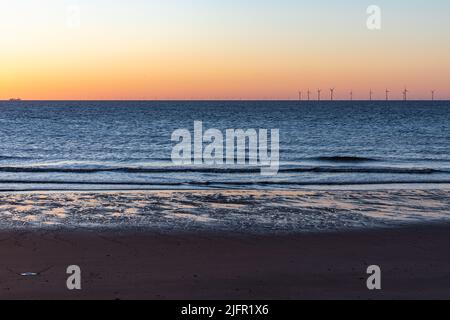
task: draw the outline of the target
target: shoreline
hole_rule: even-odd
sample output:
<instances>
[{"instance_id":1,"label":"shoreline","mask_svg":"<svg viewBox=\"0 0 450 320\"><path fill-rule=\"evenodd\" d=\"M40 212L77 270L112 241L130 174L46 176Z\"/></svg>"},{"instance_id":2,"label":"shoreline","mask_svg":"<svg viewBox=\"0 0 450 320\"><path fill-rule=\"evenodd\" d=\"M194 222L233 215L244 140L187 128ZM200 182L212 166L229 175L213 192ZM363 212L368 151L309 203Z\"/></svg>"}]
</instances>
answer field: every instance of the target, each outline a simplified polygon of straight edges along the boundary
<instances>
[{"instance_id":1,"label":"shoreline","mask_svg":"<svg viewBox=\"0 0 450 320\"><path fill-rule=\"evenodd\" d=\"M183 233L165 234L141 231L50 231L0 231L0 299L175 299L247 299L251 300L282 299L450 299L450 223L384 230L353 231L344 233L302 234L296 235L234 235L218 233ZM82 291L69 291L65 286L67 277L66 268L70 265L79 265L82 271ZM367 270L368 265L379 265L382 271L382 291L369 291L366 286ZM19 276L24 272L35 272L39 274L34 277Z\"/></svg>"},{"instance_id":2,"label":"shoreline","mask_svg":"<svg viewBox=\"0 0 450 320\"><path fill-rule=\"evenodd\" d=\"M399 181L397 182L386 182L381 183L377 182L351 183L346 182L340 183L317 183L291 184L296 187L285 188L281 187L274 187L266 188L263 183L260 188L248 186L244 187L231 187L234 185L227 185L226 188L222 187L202 187L192 188L191 186L184 188L175 188L170 184L165 188L137 188L133 187L127 188L109 188L99 189L93 188L89 189L85 188L71 188L63 189L50 188L10 189L0 189L0 194L5 193L31 193L42 192L46 193L71 192L95 193L118 192L156 192L160 191L183 192L218 191L255 191L264 192L277 191L281 192L286 191L362 191L399 190L450 190L450 182L446 181L419 182L411 181ZM132 186L134 184L124 184L120 183L114 184L106 184L101 185L109 185ZM81 185L90 185L90 183L74 183ZM18 184L34 184L27 182L21 182ZM66 182L62 182L55 185L62 185L67 184ZM143 183L138 184L144 186L149 184Z\"/></svg>"}]
</instances>

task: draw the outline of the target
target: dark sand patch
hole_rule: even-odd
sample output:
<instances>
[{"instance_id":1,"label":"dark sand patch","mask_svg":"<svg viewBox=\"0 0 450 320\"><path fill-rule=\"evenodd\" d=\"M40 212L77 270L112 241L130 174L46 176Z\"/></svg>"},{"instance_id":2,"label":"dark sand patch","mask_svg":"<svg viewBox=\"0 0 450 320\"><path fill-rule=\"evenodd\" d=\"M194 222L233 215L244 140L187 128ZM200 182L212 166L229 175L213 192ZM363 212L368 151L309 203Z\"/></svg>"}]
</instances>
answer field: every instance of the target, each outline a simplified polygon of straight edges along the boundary
<instances>
[{"instance_id":1,"label":"dark sand patch","mask_svg":"<svg viewBox=\"0 0 450 320\"><path fill-rule=\"evenodd\" d=\"M450 299L450 225L436 226L419 226L397 229L334 233L289 235L245 236L233 236L220 233L175 233L165 234L146 231L33 231L29 232L7 231L0 232L0 299L248 299L370 299L393 298ZM78 264L82 270L82 290L78 292L68 291L65 286L67 265ZM382 267L382 291L373 292L366 289L366 268L373 263ZM24 272L38 272L36 277L19 276Z\"/></svg>"}]
</instances>

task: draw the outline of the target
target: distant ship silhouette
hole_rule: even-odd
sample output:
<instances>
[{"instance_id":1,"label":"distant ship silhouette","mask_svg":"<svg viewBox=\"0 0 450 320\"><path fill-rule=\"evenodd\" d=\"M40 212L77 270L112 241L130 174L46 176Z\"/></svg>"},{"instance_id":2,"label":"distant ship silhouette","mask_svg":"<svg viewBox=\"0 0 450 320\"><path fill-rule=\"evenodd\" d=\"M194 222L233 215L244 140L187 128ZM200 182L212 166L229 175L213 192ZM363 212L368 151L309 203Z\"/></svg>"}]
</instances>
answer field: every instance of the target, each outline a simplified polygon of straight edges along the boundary
<instances>
[{"instance_id":1,"label":"distant ship silhouette","mask_svg":"<svg viewBox=\"0 0 450 320\"><path fill-rule=\"evenodd\" d=\"M8 100L12 102L22 101L22 99L18 98L12 98Z\"/></svg>"}]
</instances>

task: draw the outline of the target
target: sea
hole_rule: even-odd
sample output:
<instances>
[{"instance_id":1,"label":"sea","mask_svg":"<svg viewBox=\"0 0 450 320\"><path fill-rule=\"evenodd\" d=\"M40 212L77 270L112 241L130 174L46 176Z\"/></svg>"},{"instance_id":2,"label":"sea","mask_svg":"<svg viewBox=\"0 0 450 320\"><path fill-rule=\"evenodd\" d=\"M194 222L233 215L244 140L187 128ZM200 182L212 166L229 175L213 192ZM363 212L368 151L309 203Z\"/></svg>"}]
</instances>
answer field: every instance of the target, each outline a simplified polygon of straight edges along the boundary
<instances>
[{"instance_id":1,"label":"sea","mask_svg":"<svg viewBox=\"0 0 450 320\"><path fill-rule=\"evenodd\" d=\"M2 101L0 105L0 191L68 190L256 189L353 188L404 188L411 187L438 188L450 185L450 101L324 101L320 102L292 101ZM194 121L202 121L205 130L213 128L223 131L229 129L279 129L280 162L278 174L271 176L262 175L253 165L175 165L170 158L175 144L170 138L176 129L194 130Z\"/></svg>"}]
</instances>

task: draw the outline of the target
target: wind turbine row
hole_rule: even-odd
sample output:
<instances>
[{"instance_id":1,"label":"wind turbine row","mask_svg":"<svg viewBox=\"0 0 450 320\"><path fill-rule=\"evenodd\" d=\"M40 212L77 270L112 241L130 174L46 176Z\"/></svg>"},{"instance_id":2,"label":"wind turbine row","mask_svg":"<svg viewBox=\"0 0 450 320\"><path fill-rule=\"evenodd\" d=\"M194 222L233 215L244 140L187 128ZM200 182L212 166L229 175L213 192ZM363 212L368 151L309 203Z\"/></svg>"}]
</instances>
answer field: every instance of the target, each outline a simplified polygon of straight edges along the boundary
<instances>
[{"instance_id":1,"label":"wind turbine row","mask_svg":"<svg viewBox=\"0 0 450 320\"><path fill-rule=\"evenodd\" d=\"M403 101L407 101L408 99L408 93L411 93L410 92L405 86L405 89L401 92L403 96ZM335 88L330 88L330 101L334 101L335 95ZM385 92L385 100L388 101L390 100L390 95L388 95L392 92L388 89L386 89ZM320 89L317 89L317 101L321 101L321 97L322 89L318 88ZM370 88L369 95L369 101L373 101L373 96L375 92L371 89ZM307 101L311 101L311 93L312 93L309 88L306 92L307 94ZM431 93L431 100L434 101L435 99L436 90L432 90ZM302 91L298 91L299 102L303 100L303 93ZM349 93L350 96L350 100L353 101L354 93L352 89Z\"/></svg>"}]
</instances>

